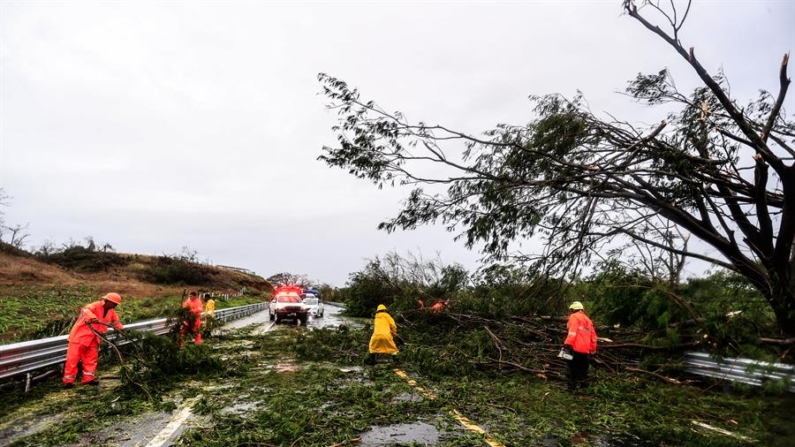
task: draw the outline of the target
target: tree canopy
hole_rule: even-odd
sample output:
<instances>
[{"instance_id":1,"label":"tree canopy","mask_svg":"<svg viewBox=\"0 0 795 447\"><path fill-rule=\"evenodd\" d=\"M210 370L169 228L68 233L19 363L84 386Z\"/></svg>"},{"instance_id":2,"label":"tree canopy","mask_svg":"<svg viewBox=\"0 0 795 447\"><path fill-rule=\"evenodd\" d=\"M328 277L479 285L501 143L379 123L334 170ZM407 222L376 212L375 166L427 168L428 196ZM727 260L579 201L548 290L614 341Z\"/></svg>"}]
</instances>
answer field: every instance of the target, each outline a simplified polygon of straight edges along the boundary
<instances>
[{"instance_id":1,"label":"tree canopy","mask_svg":"<svg viewBox=\"0 0 795 447\"><path fill-rule=\"evenodd\" d=\"M643 104L667 107L658 124L644 127L612 116L598 116L590 110L581 93L569 99L558 94L531 96L535 114L526 125L503 124L476 136L442 126L409 121L399 112L388 112L374 102L362 99L358 90L327 74L318 75L330 109L338 112L337 145L324 147L320 160L379 185L409 185L413 188L397 215L379 224L379 228L391 231L440 222L471 246L483 244L485 254L492 259L518 258L552 274L577 275L585 264L617 254L618 247L633 246L684 259L699 259L745 276L768 301L782 332L795 336L795 249L795 124L782 108L790 82L787 75L788 55L784 55L779 71L779 93L761 91L759 97L741 107L732 96L724 73L709 73L699 61L693 48L687 49L678 36L691 6L683 13L655 2L644 2L641 8L627 0L621 3L625 14L659 37L691 66L702 85L690 92L680 92L666 69L630 80L625 93ZM512 242L539 236L546 244L541 253L514 253ZM685 242L691 237L710 245L715 251L698 250ZM669 268L681 271L681 263L671 262Z\"/></svg>"}]
</instances>

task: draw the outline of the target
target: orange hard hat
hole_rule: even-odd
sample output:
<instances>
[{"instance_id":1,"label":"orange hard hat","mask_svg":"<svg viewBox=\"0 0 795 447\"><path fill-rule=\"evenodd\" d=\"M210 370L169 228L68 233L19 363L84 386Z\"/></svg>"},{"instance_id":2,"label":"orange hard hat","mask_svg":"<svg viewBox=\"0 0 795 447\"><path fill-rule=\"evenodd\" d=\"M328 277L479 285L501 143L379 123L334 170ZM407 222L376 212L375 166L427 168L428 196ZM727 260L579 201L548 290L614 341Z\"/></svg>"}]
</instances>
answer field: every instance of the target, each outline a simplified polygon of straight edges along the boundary
<instances>
[{"instance_id":1,"label":"orange hard hat","mask_svg":"<svg viewBox=\"0 0 795 447\"><path fill-rule=\"evenodd\" d=\"M116 304L121 304L122 299L120 295L116 293L108 293L102 298L105 300L112 302Z\"/></svg>"}]
</instances>

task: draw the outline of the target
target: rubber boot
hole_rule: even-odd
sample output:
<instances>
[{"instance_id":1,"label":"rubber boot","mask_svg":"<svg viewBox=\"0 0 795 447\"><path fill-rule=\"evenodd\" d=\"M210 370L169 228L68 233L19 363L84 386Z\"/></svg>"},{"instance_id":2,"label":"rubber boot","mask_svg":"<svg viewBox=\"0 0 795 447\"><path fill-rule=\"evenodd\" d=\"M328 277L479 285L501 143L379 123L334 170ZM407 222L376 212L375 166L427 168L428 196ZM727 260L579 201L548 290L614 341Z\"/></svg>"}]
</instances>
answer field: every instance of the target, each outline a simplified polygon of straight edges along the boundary
<instances>
[{"instance_id":1,"label":"rubber boot","mask_svg":"<svg viewBox=\"0 0 795 447\"><path fill-rule=\"evenodd\" d=\"M367 360L367 364L370 365L376 365L377 363L377 354L373 353L370 353L368 358Z\"/></svg>"}]
</instances>

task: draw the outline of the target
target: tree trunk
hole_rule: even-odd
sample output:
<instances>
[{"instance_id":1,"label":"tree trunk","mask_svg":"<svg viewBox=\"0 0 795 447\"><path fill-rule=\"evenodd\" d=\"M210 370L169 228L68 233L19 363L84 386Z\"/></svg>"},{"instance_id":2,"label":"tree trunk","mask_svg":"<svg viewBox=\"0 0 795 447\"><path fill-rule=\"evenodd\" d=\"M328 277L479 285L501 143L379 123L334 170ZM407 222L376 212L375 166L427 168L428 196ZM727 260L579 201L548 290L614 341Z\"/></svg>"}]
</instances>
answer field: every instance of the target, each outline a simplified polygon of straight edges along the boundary
<instances>
[{"instance_id":1,"label":"tree trunk","mask_svg":"<svg viewBox=\"0 0 795 447\"><path fill-rule=\"evenodd\" d=\"M783 287L774 287L774 289L780 292L773 296L767 298L773 310L779 327L785 336L795 336L795 292L788 284Z\"/></svg>"}]
</instances>

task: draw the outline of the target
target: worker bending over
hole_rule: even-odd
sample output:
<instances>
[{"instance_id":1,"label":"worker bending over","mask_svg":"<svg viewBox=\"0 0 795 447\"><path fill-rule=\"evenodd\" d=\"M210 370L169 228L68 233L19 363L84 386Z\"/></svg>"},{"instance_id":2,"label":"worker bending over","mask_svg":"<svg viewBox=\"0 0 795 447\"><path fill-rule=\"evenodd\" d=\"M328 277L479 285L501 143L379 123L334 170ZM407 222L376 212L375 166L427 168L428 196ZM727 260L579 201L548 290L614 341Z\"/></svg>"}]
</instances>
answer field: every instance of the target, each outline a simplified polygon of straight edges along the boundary
<instances>
[{"instance_id":1,"label":"worker bending over","mask_svg":"<svg viewBox=\"0 0 795 447\"><path fill-rule=\"evenodd\" d=\"M397 362L396 356L399 351L394 341L393 337L397 335L397 327L393 318L387 313L387 309L384 304L378 305L374 321L374 328L369 345L369 353L368 364L377 364L377 354L389 354L394 356L393 360Z\"/></svg>"},{"instance_id":2,"label":"worker bending over","mask_svg":"<svg viewBox=\"0 0 795 447\"><path fill-rule=\"evenodd\" d=\"M114 310L117 305L121 304L121 296L116 293L108 293L101 300L89 304L82 308L76 322L73 326L68 338L68 345L66 363L64 369L63 383L66 388L73 387L77 377L78 363L82 362L82 384L98 385L96 374L101 336L107 332L109 326L113 326L117 330L122 330L123 326Z\"/></svg>"}]
</instances>

